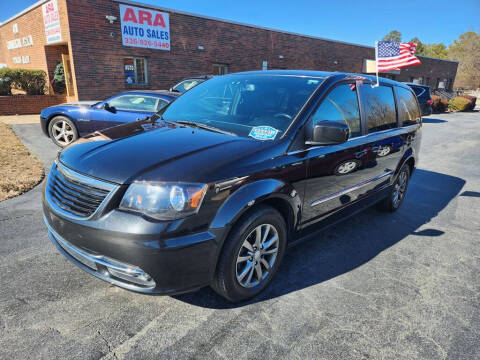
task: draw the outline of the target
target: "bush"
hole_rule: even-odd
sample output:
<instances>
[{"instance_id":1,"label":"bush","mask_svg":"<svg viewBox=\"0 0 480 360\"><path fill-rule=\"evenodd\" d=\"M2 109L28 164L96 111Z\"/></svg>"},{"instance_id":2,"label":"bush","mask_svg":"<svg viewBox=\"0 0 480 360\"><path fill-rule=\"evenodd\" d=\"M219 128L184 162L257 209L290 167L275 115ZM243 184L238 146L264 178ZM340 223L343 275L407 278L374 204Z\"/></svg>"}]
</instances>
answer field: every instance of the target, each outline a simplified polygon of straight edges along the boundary
<instances>
[{"instance_id":1,"label":"bush","mask_svg":"<svg viewBox=\"0 0 480 360\"><path fill-rule=\"evenodd\" d=\"M46 73L42 70L13 69L11 69L13 84L14 88L25 91L27 95L40 95L45 94L46 84Z\"/></svg>"},{"instance_id":2,"label":"bush","mask_svg":"<svg viewBox=\"0 0 480 360\"><path fill-rule=\"evenodd\" d=\"M474 96L466 94L462 94L458 96L461 97L468 99L470 103L469 102L469 106L467 110L472 111L475 109L477 98Z\"/></svg>"},{"instance_id":3,"label":"bush","mask_svg":"<svg viewBox=\"0 0 480 360\"><path fill-rule=\"evenodd\" d=\"M11 87L13 80L11 76L11 70L7 68L2 68L4 69L0 69L0 96L5 95L11 95Z\"/></svg>"},{"instance_id":4,"label":"bush","mask_svg":"<svg viewBox=\"0 0 480 360\"><path fill-rule=\"evenodd\" d=\"M60 61L55 68L53 83L52 85L55 93L64 93L66 88L65 79L65 77L63 65Z\"/></svg>"},{"instance_id":5,"label":"bush","mask_svg":"<svg viewBox=\"0 0 480 360\"><path fill-rule=\"evenodd\" d=\"M453 111L465 111L469 109L470 105L470 100L464 97L458 96L449 101L448 106L449 109Z\"/></svg>"},{"instance_id":6,"label":"bush","mask_svg":"<svg viewBox=\"0 0 480 360\"><path fill-rule=\"evenodd\" d=\"M433 95L431 96L432 100L432 109L434 113L441 113L446 111L448 107L448 102L446 99L440 98L442 97L435 95Z\"/></svg>"}]
</instances>

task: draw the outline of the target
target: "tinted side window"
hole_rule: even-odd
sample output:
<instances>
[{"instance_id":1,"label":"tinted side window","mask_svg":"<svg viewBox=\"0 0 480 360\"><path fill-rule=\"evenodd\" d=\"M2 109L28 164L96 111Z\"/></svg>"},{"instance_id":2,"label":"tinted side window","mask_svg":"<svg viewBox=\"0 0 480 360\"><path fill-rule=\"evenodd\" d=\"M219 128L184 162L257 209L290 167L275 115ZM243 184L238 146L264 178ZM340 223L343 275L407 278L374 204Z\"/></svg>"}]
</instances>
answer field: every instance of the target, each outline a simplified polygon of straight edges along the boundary
<instances>
[{"instance_id":1,"label":"tinted side window","mask_svg":"<svg viewBox=\"0 0 480 360\"><path fill-rule=\"evenodd\" d=\"M361 135L360 120L358 100L355 88L352 90L349 84L346 84L335 87L322 102L312 117L313 124L322 120L337 121L345 123L350 127L350 137L356 137Z\"/></svg>"},{"instance_id":2,"label":"tinted side window","mask_svg":"<svg viewBox=\"0 0 480 360\"><path fill-rule=\"evenodd\" d=\"M186 80L180 83L173 87L173 90L175 90L181 93L183 93L187 91L204 81L205 80L199 79L189 79L191 80Z\"/></svg>"},{"instance_id":3,"label":"tinted side window","mask_svg":"<svg viewBox=\"0 0 480 360\"><path fill-rule=\"evenodd\" d=\"M425 89L420 87L412 87L412 88L414 91L417 97L422 96L425 91Z\"/></svg>"},{"instance_id":4,"label":"tinted side window","mask_svg":"<svg viewBox=\"0 0 480 360\"><path fill-rule=\"evenodd\" d=\"M420 112L418 108L416 100L413 95L409 90L399 87L395 87L397 99L399 115L399 118L403 126L413 125L419 122L421 117Z\"/></svg>"},{"instance_id":5,"label":"tinted side window","mask_svg":"<svg viewBox=\"0 0 480 360\"><path fill-rule=\"evenodd\" d=\"M155 98L142 96L132 95L127 95L125 96L120 96L114 99L109 101L109 105L114 107L118 110L131 111L139 111L154 112L156 111L157 99Z\"/></svg>"},{"instance_id":6,"label":"tinted side window","mask_svg":"<svg viewBox=\"0 0 480 360\"><path fill-rule=\"evenodd\" d=\"M168 102L162 99L159 99L158 102L156 111L160 111L162 109L167 105L168 105Z\"/></svg>"},{"instance_id":7,"label":"tinted side window","mask_svg":"<svg viewBox=\"0 0 480 360\"><path fill-rule=\"evenodd\" d=\"M364 101L365 110L368 130L368 133L385 130L397 127L396 116L395 102L392 88L385 86L373 87L369 85L363 85L361 88Z\"/></svg>"}]
</instances>

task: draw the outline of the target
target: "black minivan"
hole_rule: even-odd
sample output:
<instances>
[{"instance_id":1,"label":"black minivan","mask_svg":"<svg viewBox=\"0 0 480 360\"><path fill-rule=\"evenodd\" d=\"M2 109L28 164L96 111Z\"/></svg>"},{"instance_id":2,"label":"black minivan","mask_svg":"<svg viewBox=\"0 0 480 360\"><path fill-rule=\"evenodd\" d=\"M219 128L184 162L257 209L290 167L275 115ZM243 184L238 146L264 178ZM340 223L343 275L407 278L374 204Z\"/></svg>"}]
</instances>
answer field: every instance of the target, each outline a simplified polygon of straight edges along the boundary
<instances>
[{"instance_id":1,"label":"black minivan","mask_svg":"<svg viewBox=\"0 0 480 360\"><path fill-rule=\"evenodd\" d=\"M209 285L230 301L241 301L257 295L269 284L277 271L287 248L298 243L312 233L374 204L384 211L395 211L402 204L409 180L418 161L422 125L419 107L413 91L405 84L383 78L377 87L374 78L355 74L284 70L237 73L214 78L191 89L151 118L96 132L69 145L60 152L45 184L43 201L44 217L52 242L68 259L87 272L120 287L144 293L173 294L190 291Z\"/></svg>"}]
</instances>

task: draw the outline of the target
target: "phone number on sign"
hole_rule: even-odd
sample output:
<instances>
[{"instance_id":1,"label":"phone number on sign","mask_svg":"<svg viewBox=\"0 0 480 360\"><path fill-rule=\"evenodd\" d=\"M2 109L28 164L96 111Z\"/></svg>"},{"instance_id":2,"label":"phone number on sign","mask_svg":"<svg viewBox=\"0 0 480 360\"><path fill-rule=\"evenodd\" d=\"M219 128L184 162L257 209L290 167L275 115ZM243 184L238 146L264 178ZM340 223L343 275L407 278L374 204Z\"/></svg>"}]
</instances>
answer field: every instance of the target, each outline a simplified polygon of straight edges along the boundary
<instances>
[{"instance_id":1,"label":"phone number on sign","mask_svg":"<svg viewBox=\"0 0 480 360\"><path fill-rule=\"evenodd\" d=\"M170 44L165 42L161 42L149 40L140 39L134 38L130 38L126 37L125 39L124 37L124 43L127 44L144 46L153 47L165 48L169 48Z\"/></svg>"}]
</instances>

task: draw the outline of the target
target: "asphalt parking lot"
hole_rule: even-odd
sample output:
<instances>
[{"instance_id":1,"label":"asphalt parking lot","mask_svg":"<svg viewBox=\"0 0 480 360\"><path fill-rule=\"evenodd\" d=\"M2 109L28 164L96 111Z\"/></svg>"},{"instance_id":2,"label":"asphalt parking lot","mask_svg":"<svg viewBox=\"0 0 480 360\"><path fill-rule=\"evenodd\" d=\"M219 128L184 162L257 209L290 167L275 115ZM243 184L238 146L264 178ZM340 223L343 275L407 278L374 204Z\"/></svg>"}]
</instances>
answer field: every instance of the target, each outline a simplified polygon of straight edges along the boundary
<instances>
[{"instance_id":1,"label":"asphalt parking lot","mask_svg":"<svg viewBox=\"0 0 480 360\"><path fill-rule=\"evenodd\" d=\"M21 196L0 203L0 359L187 359L268 359L272 358L315 359L479 359L480 352L480 112L468 113L433 115L424 119L421 160L410 184L406 200L396 214L379 213L373 208L330 229L315 239L289 252L274 282L262 296L248 303L232 305L218 297L208 287L195 293L172 297L147 296L134 293L111 286L81 271L60 255L48 239L41 212L41 185ZM38 124L11 125L27 147L49 167L58 149L42 135Z\"/></svg>"}]
</instances>

